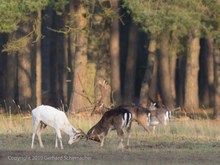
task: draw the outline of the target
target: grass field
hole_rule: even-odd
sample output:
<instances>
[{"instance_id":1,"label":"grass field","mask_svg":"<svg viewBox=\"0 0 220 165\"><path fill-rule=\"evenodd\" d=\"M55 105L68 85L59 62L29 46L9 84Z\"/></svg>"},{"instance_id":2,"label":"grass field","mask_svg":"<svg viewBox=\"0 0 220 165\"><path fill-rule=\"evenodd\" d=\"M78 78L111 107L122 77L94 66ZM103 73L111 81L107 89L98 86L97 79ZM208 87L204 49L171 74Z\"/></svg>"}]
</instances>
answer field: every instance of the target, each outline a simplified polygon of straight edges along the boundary
<instances>
[{"instance_id":1,"label":"grass field","mask_svg":"<svg viewBox=\"0 0 220 165\"><path fill-rule=\"evenodd\" d=\"M53 129L48 127L42 135L42 138L45 148L41 149L39 146L38 139L35 139L35 147L32 151L30 148L31 144L32 127L32 120L31 116L16 115L11 117L7 115L0 115L0 164L45 164L88 164L95 165L104 164L133 164L165 164L169 165L174 164L220 164L220 122L206 119L207 120L191 120L181 121L174 119L172 119L166 128L161 127L157 127L154 135L150 135L145 132L142 127L134 123L132 129L130 144L123 152L121 150L117 150L117 137L114 131L110 132L106 139L105 144L103 149L100 149L98 143L91 141L82 140L78 143L70 146L67 143L69 137L63 133L63 138L64 150L56 149L54 148L55 142L55 135ZM97 116L90 118L87 116L76 116L69 119L75 127L80 128L86 132L101 117Z\"/></svg>"}]
</instances>

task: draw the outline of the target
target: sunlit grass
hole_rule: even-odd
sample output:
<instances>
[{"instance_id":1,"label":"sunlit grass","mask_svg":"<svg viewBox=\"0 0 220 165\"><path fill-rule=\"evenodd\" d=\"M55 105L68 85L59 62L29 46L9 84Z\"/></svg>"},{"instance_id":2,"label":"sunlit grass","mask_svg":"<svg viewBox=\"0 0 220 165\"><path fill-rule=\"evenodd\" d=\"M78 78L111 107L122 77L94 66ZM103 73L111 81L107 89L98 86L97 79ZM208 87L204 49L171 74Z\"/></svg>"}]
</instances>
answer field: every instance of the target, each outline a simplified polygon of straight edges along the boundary
<instances>
[{"instance_id":1,"label":"sunlit grass","mask_svg":"<svg viewBox=\"0 0 220 165\"><path fill-rule=\"evenodd\" d=\"M39 145L37 137L36 136L34 149L31 151L31 139L33 128L32 119L30 114L26 115L18 114L20 115L0 115L0 151L17 151L41 153L64 155L87 156L92 158L92 161L89 161L90 164L106 164L106 161L120 162L120 164L124 164L120 160L127 160L127 164L131 164L135 162L140 164L144 164L148 161L153 160L155 164L183 164L189 160L195 162L189 164L200 164L204 161L200 161L202 157L209 157L205 160L208 162L214 159L214 164L219 161L218 156L220 152L220 130L218 126L220 123L212 120L194 120L180 121L173 118L166 127L160 126L156 127L155 135L146 133L142 127L135 123L133 123L131 134L130 147L124 150L124 153L117 149L118 139L115 131L110 132L105 141L104 149L100 149L98 143L84 139L77 143L70 146L67 144L68 136L63 133L62 135L63 139L64 150L60 150L59 148L55 149L55 134L53 129L49 127L45 129L42 135L42 138L45 148L41 149ZM76 115L69 117L70 122L77 128L81 128L86 133L100 118L100 116L89 117L89 115L85 116ZM160 158L158 159L156 154L160 154ZM125 133L125 137L124 141L126 141L126 131ZM83 164L83 162L78 162L79 164Z\"/></svg>"}]
</instances>

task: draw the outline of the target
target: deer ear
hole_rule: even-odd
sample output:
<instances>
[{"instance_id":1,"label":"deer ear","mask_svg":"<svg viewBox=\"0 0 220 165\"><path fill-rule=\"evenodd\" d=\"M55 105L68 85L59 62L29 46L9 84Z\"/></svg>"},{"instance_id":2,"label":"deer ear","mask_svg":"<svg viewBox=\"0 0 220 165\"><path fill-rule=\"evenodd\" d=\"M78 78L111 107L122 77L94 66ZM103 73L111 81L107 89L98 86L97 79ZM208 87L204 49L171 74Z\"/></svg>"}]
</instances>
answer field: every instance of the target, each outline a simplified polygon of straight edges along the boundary
<instances>
[{"instance_id":1,"label":"deer ear","mask_svg":"<svg viewBox=\"0 0 220 165\"><path fill-rule=\"evenodd\" d=\"M76 133L76 129L75 131L72 127L72 132L75 133Z\"/></svg>"}]
</instances>

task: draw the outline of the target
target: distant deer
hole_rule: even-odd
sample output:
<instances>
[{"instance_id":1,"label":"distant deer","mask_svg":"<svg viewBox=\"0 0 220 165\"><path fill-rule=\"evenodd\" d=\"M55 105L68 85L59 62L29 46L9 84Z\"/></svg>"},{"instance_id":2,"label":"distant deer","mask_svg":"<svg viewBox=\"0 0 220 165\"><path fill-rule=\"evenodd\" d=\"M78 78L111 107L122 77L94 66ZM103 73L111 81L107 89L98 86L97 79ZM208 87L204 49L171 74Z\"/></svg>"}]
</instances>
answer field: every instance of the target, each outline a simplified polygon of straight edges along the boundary
<instances>
[{"instance_id":1,"label":"distant deer","mask_svg":"<svg viewBox=\"0 0 220 165\"><path fill-rule=\"evenodd\" d=\"M161 124L165 126L165 124L166 126L171 117L171 112L168 110L164 108L158 108L156 107L156 103L151 103L148 109L150 113L148 113L148 121L149 125L153 127L153 132L155 132L155 129L156 125Z\"/></svg>"},{"instance_id":2,"label":"distant deer","mask_svg":"<svg viewBox=\"0 0 220 165\"><path fill-rule=\"evenodd\" d=\"M126 128L127 130L128 137L127 138L127 146L129 145L130 129L131 129L132 119L132 114L127 110L123 108L118 108L117 110L113 109L106 112L103 115L99 122L90 129L87 134L87 139L93 140L99 142L100 142L100 147L103 147L104 145L104 140L108 133L112 130L116 130L117 132L118 140L119 142L118 149L122 149L124 148L123 141L123 137L124 133L123 132L123 128Z\"/></svg>"},{"instance_id":3,"label":"distant deer","mask_svg":"<svg viewBox=\"0 0 220 165\"><path fill-rule=\"evenodd\" d=\"M132 113L132 120L137 122L139 124L149 133L151 132L151 130L149 126L148 119L148 118L150 111L143 107L138 105L120 105L120 106L113 108L116 110L121 108L126 109L130 112ZM107 92L107 83L104 81L100 81L98 85L101 92L101 96L100 97L97 101L94 108L91 113L91 117L95 112L105 112L110 110L110 108L106 107L103 102L104 98L106 97L108 93Z\"/></svg>"}]
</instances>

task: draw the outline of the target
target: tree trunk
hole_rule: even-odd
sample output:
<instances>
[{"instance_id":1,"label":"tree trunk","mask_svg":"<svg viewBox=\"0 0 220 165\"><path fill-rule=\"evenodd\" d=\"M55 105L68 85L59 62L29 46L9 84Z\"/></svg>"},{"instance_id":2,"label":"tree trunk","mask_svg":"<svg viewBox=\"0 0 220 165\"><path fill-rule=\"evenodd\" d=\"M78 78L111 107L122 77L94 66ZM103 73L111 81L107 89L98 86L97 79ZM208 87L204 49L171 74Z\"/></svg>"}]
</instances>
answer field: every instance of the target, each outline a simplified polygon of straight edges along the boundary
<instances>
[{"instance_id":1,"label":"tree trunk","mask_svg":"<svg viewBox=\"0 0 220 165\"><path fill-rule=\"evenodd\" d=\"M142 82L140 96L140 104L145 107L147 107L148 106L150 101L152 101L156 102L157 100L157 86L158 68L158 64L156 50L156 40L152 39L151 39L149 44L148 51L148 56L147 65L144 77Z\"/></svg>"},{"instance_id":2,"label":"tree trunk","mask_svg":"<svg viewBox=\"0 0 220 165\"><path fill-rule=\"evenodd\" d=\"M214 50L214 81L215 85L214 102L214 107L213 118L216 119L218 118L220 113L219 114L220 110L220 50L218 45L215 45Z\"/></svg>"},{"instance_id":3,"label":"tree trunk","mask_svg":"<svg viewBox=\"0 0 220 165\"><path fill-rule=\"evenodd\" d=\"M72 41L70 46L75 48L75 54L73 64L74 69L72 70L74 71L73 78L73 85L72 94L70 102L70 111L75 112L78 110L80 110L85 107L88 102L85 91L86 87L87 78L86 78L87 58L87 41L88 43L87 36L87 29L86 31L87 25L87 18L85 17L86 13L86 10L81 2L77 0L78 1L74 1L70 9L75 8L69 12L73 12L74 16L70 19L75 20L75 27L80 30L79 31L75 33L76 37L76 45L73 43L74 37L73 35L69 36L72 37ZM74 52L71 51L71 54L74 55ZM74 50L74 48L70 49Z\"/></svg>"},{"instance_id":4,"label":"tree trunk","mask_svg":"<svg viewBox=\"0 0 220 165\"><path fill-rule=\"evenodd\" d=\"M165 106L169 108L173 108L173 100L171 90L171 79L170 72L169 57L170 59L169 52L169 34L167 33L163 33L161 36L160 50L159 65L159 70L160 88L162 101Z\"/></svg>"},{"instance_id":5,"label":"tree trunk","mask_svg":"<svg viewBox=\"0 0 220 165\"><path fill-rule=\"evenodd\" d=\"M109 74L111 69L110 62L109 44L110 40L110 26L108 18L105 18L103 15L102 7L97 4L94 6L96 6L95 11L96 13L93 19L93 34L96 39L96 43L95 47L96 51L93 52L93 59L95 56L96 60L95 58L96 67L95 78L94 82L95 86L94 92L95 102L100 98L101 92L100 94L100 89L96 86L100 80L106 80L110 85L110 74ZM105 105L109 105L110 103L110 92L109 90L108 96L104 98L103 102L104 100ZM97 36L101 36L99 37L97 38ZM94 43L94 39L92 39L93 41Z\"/></svg>"},{"instance_id":6,"label":"tree trunk","mask_svg":"<svg viewBox=\"0 0 220 165\"><path fill-rule=\"evenodd\" d=\"M200 45L200 41L199 37L195 36L196 35L195 32L191 32L189 35L188 46L188 50L186 60L186 68L185 87L185 92L184 107L187 109L194 109L199 108L198 86L198 80L199 62L199 57Z\"/></svg>"},{"instance_id":7,"label":"tree trunk","mask_svg":"<svg viewBox=\"0 0 220 165\"><path fill-rule=\"evenodd\" d=\"M50 60L50 52L53 45L51 45L52 33L53 33L52 31L48 29L48 27L52 27L53 15L53 10L50 8L45 8L47 9L43 10L43 17L47 16L46 19L42 19L42 35L44 35L45 36L41 43L42 59L42 97L42 104L49 104L49 99L50 81Z\"/></svg>"},{"instance_id":8,"label":"tree trunk","mask_svg":"<svg viewBox=\"0 0 220 165\"><path fill-rule=\"evenodd\" d=\"M66 70L64 70L65 64L64 44L64 34L62 33L52 32L51 39L50 61L50 99L49 104L55 107L61 107L63 103L63 78L64 77L66 76ZM52 28L57 29L61 29L64 25L63 18L62 16L58 16L54 11L53 15L53 19Z\"/></svg>"},{"instance_id":9,"label":"tree trunk","mask_svg":"<svg viewBox=\"0 0 220 165\"><path fill-rule=\"evenodd\" d=\"M176 79L175 81L176 75L176 56L177 58L176 52L176 48L172 48L174 49L170 50L169 64L170 76L170 83L171 91L171 95L174 100L176 100L176 84L175 86Z\"/></svg>"},{"instance_id":10,"label":"tree trunk","mask_svg":"<svg viewBox=\"0 0 220 165\"><path fill-rule=\"evenodd\" d=\"M213 45L214 43L212 38L210 37L208 37L207 40L208 51L207 54L207 66L208 74L207 72L208 80L209 96L209 106L212 107L213 107L214 103L214 89L215 91L214 84L214 61L213 48L214 50Z\"/></svg>"},{"instance_id":11,"label":"tree trunk","mask_svg":"<svg viewBox=\"0 0 220 165\"><path fill-rule=\"evenodd\" d=\"M213 107L214 101L214 73L213 54L213 42L212 38L208 37L207 39L201 39L200 62L200 66L203 66L200 68L199 75L199 90L200 104L205 106L206 107Z\"/></svg>"},{"instance_id":12,"label":"tree trunk","mask_svg":"<svg viewBox=\"0 0 220 165\"><path fill-rule=\"evenodd\" d=\"M42 98L42 73L41 75L42 70L41 55L41 30L42 16L41 9L42 8L38 9L37 16L37 25L36 29L38 34L40 38L38 40L36 44L36 104L37 106L41 105L42 101L41 96Z\"/></svg>"},{"instance_id":13,"label":"tree trunk","mask_svg":"<svg viewBox=\"0 0 220 165\"><path fill-rule=\"evenodd\" d=\"M31 66L32 62L31 60L33 47L32 46L32 39L34 38L28 38L26 42L27 42L27 45L20 50L19 50L17 58L18 58L18 102L22 109L26 109L28 106L32 101L32 75ZM16 31L18 37L29 34L32 30L32 26L31 23L23 23L20 27L17 32Z\"/></svg>"},{"instance_id":14,"label":"tree trunk","mask_svg":"<svg viewBox=\"0 0 220 165\"><path fill-rule=\"evenodd\" d=\"M120 71L120 59L119 40L119 21L117 16L113 20L111 30L110 46L111 60L111 82L112 100L113 104L119 105L121 102L121 90ZM112 3L112 8L118 17L118 12L119 7L118 6L118 2L117 0L113 0Z\"/></svg>"},{"instance_id":15,"label":"tree trunk","mask_svg":"<svg viewBox=\"0 0 220 165\"><path fill-rule=\"evenodd\" d=\"M0 62L0 92L1 90L0 94L0 98L1 102L5 99L6 83L6 76L7 78L6 71L7 57L7 53L1 53ZM6 34L0 34L0 45L2 45L6 44L8 37L8 35ZM0 52L2 52L3 47L0 47Z\"/></svg>"},{"instance_id":16,"label":"tree trunk","mask_svg":"<svg viewBox=\"0 0 220 165\"><path fill-rule=\"evenodd\" d=\"M128 53L126 63L125 79L124 96L124 101L123 99L124 104L130 104L134 101L135 89L136 70L137 52L137 46L138 34L137 27L133 25L130 26L129 38L128 49Z\"/></svg>"},{"instance_id":17,"label":"tree trunk","mask_svg":"<svg viewBox=\"0 0 220 165\"><path fill-rule=\"evenodd\" d=\"M62 87L61 85L62 93L62 98L64 106L67 106L68 104L68 85L70 84L68 78L69 67L68 64L69 63L68 60L69 60L68 55L68 51L69 47L68 42L68 35L66 34L64 34L63 44L64 48L63 56L61 53L62 62L61 66L62 70L62 72L60 76L61 76L62 80L61 79L62 83Z\"/></svg>"},{"instance_id":18,"label":"tree trunk","mask_svg":"<svg viewBox=\"0 0 220 165\"><path fill-rule=\"evenodd\" d=\"M6 78L5 87L5 101L7 106L12 106L14 104L13 101L17 102L18 101L16 97L15 96L17 92L17 62L18 64L16 57L17 56L16 53L12 52L14 53L9 53L6 57L6 67L5 80ZM15 32L11 34L9 34L9 42L15 37L15 33L17 33Z\"/></svg>"},{"instance_id":19,"label":"tree trunk","mask_svg":"<svg viewBox=\"0 0 220 165\"><path fill-rule=\"evenodd\" d=\"M184 95L185 81L185 77L186 59L185 54L184 52L181 56L180 54L177 60L177 67L176 67L178 75L177 73L176 76L176 86L177 84L176 91L176 105L179 106L183 107L184 105Z\"/></svg>"},{"instance_id":20,"label":"tree trunk","mask_svg":"<svg viewBox=\"0 0 220 165\"><path fill-rule=\"evenodd\" d=\"M57 46L57 42L61 42L56 40L58 40L57 35L60 35L53 32L52 31L51 39L51 43L50 58L50 62L49 66L50 74L49 78L50 80L49 97L48 104L52 106L57 107L59 106L60 97L59 96L59 81L60 83L58 76L58 56L57 51L58 47ZM56 16L54 16L53 22L56 21ZM53 27L55 28L54 24Z\"/></svg>"}]
</instances>

